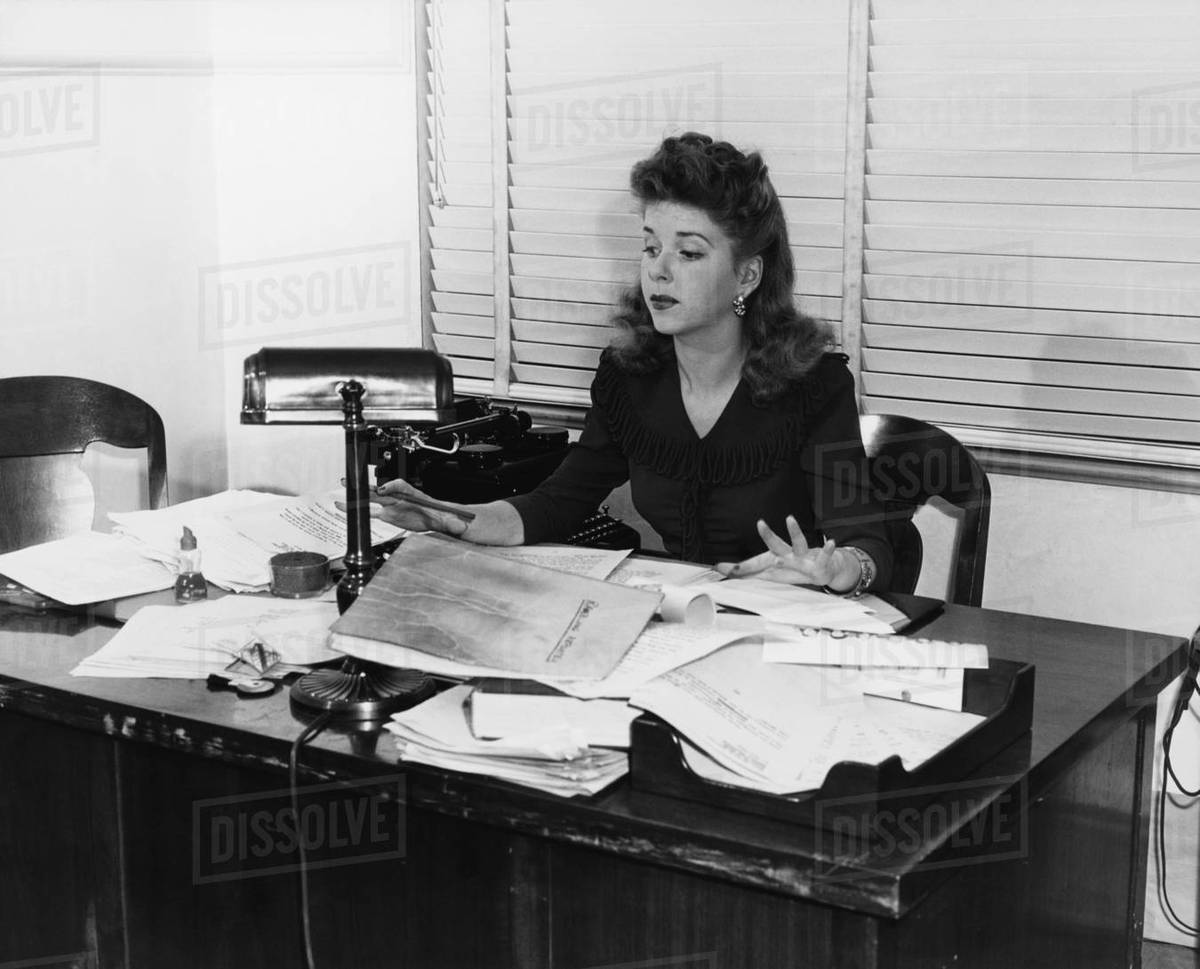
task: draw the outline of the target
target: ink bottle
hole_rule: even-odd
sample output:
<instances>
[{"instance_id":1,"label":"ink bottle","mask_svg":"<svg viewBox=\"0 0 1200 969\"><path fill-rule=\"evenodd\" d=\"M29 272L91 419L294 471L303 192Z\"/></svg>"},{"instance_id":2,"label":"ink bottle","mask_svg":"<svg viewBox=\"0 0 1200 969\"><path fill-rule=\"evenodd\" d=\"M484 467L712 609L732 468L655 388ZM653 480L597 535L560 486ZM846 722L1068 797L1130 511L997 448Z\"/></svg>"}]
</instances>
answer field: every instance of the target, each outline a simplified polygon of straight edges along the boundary
<instances>
[{"instance_id":1,"label":"ink bottle","mask_svg":"<svg viewBox=\"0 0 1200 969\"><path fill-rule=\"evenodd\" d=\"M207 599L207 583L201 572L201 554L192 531L185 526L181 537L179 556L179 572L175 585L175 598L178 603L187 603Z\"/></svg>"}]
</instances>

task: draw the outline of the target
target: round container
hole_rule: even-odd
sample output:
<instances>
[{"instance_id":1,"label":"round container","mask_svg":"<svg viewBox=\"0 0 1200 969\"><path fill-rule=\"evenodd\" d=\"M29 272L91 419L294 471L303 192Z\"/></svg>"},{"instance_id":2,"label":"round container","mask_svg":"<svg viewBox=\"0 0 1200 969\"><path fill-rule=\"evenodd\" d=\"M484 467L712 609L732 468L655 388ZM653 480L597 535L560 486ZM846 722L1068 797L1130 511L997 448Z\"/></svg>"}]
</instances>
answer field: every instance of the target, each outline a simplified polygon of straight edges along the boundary
<instances>
[{"instance_id":1,"label":"round container","mask_svg":"<svg viewBox=\"0 0 1200 969\"><path fill-rule=\"evenodd\" d=\"M327 588L330 578L330 565L328 557L319 553L298 551L275 554L270 560L271 574L270 592L275 596L289 598L302 598L318 595Z\"/></svg>"}]
</instances>

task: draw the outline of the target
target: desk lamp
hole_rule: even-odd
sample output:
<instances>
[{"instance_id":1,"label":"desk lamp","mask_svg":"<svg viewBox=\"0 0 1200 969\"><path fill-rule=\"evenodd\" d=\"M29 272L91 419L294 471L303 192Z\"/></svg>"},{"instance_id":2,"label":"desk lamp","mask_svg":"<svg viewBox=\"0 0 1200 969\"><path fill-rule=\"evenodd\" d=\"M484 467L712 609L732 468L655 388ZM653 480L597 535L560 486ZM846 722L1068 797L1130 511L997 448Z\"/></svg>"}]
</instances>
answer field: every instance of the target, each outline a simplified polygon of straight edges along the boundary
<instances>
[{"instance_id":1,"label":"desk lamp","mask_svg":"<svg viewBox=\"0 0 1200 969\"><path fill-rule=\"evenodd\" d=\"M408 450L424 448L422 428L433 429L452 421L455 416L451 366L447 359L433 351L417 348L263 348L244 360L242 423L257 425L292 424L342 424L345 436L347 535L344 574L337 587L338 609L344 613L365 587L376 570L370 535L367 453L371 439L381 438ZM303 707L352 719L380 719L433 693L432 683L424 673L381 666L346 657L340 669L312 671L293 683L290 697Z\"/></svg>"}]
</instances>

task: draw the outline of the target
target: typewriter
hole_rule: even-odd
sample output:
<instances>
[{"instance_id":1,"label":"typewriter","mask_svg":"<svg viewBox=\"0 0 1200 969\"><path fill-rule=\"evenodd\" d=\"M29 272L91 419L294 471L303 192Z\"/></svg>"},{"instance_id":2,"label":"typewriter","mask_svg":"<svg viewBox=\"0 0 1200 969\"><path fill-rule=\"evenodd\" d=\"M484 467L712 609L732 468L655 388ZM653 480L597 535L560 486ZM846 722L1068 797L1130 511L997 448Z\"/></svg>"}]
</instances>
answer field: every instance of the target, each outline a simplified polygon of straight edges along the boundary
<instances>
[{"instance_id":1,"label":"typewriter","mask_svg":"<svg viewBox=\"0 0 1200 969\"><path fill-rule=\"evenodd\" d=\"M422 446L414 449L403 440L390 440L387 431L372 443L369 456L378 485L401 477L436 499L464 503L480 503L529 492L556 469L570 448L566 427L533 424L530 415L515 407L496 405L486 398L465 396L454 398L455 421L424 432ZM611 516L606 505L587 518L567 543L599 548L640 549L640 536L636 530Z\"/></svg>"}]
</instances>

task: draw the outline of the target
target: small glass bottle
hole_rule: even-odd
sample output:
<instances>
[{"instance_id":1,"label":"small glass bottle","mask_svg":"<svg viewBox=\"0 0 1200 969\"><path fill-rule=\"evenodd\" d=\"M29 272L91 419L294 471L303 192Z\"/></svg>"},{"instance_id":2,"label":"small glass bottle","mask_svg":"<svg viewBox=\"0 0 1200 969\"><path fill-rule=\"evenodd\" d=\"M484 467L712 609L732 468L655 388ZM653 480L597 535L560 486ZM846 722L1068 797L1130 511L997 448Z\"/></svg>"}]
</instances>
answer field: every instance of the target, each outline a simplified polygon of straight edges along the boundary
<instances>
[{"instance_id":1,"label":"small glass bottle","mask_svg":"<svg viewBox=\"0 0 1200 969\"><path fill-rule=\"evenodd\" d=\"M207 583L201 572L201 554L197 546L195 537L191 530L185 526L181 537L179 556L179 572L175 585L175 598L178 603L187 603L207 599Z\"/></svg>"}]
</instances>

